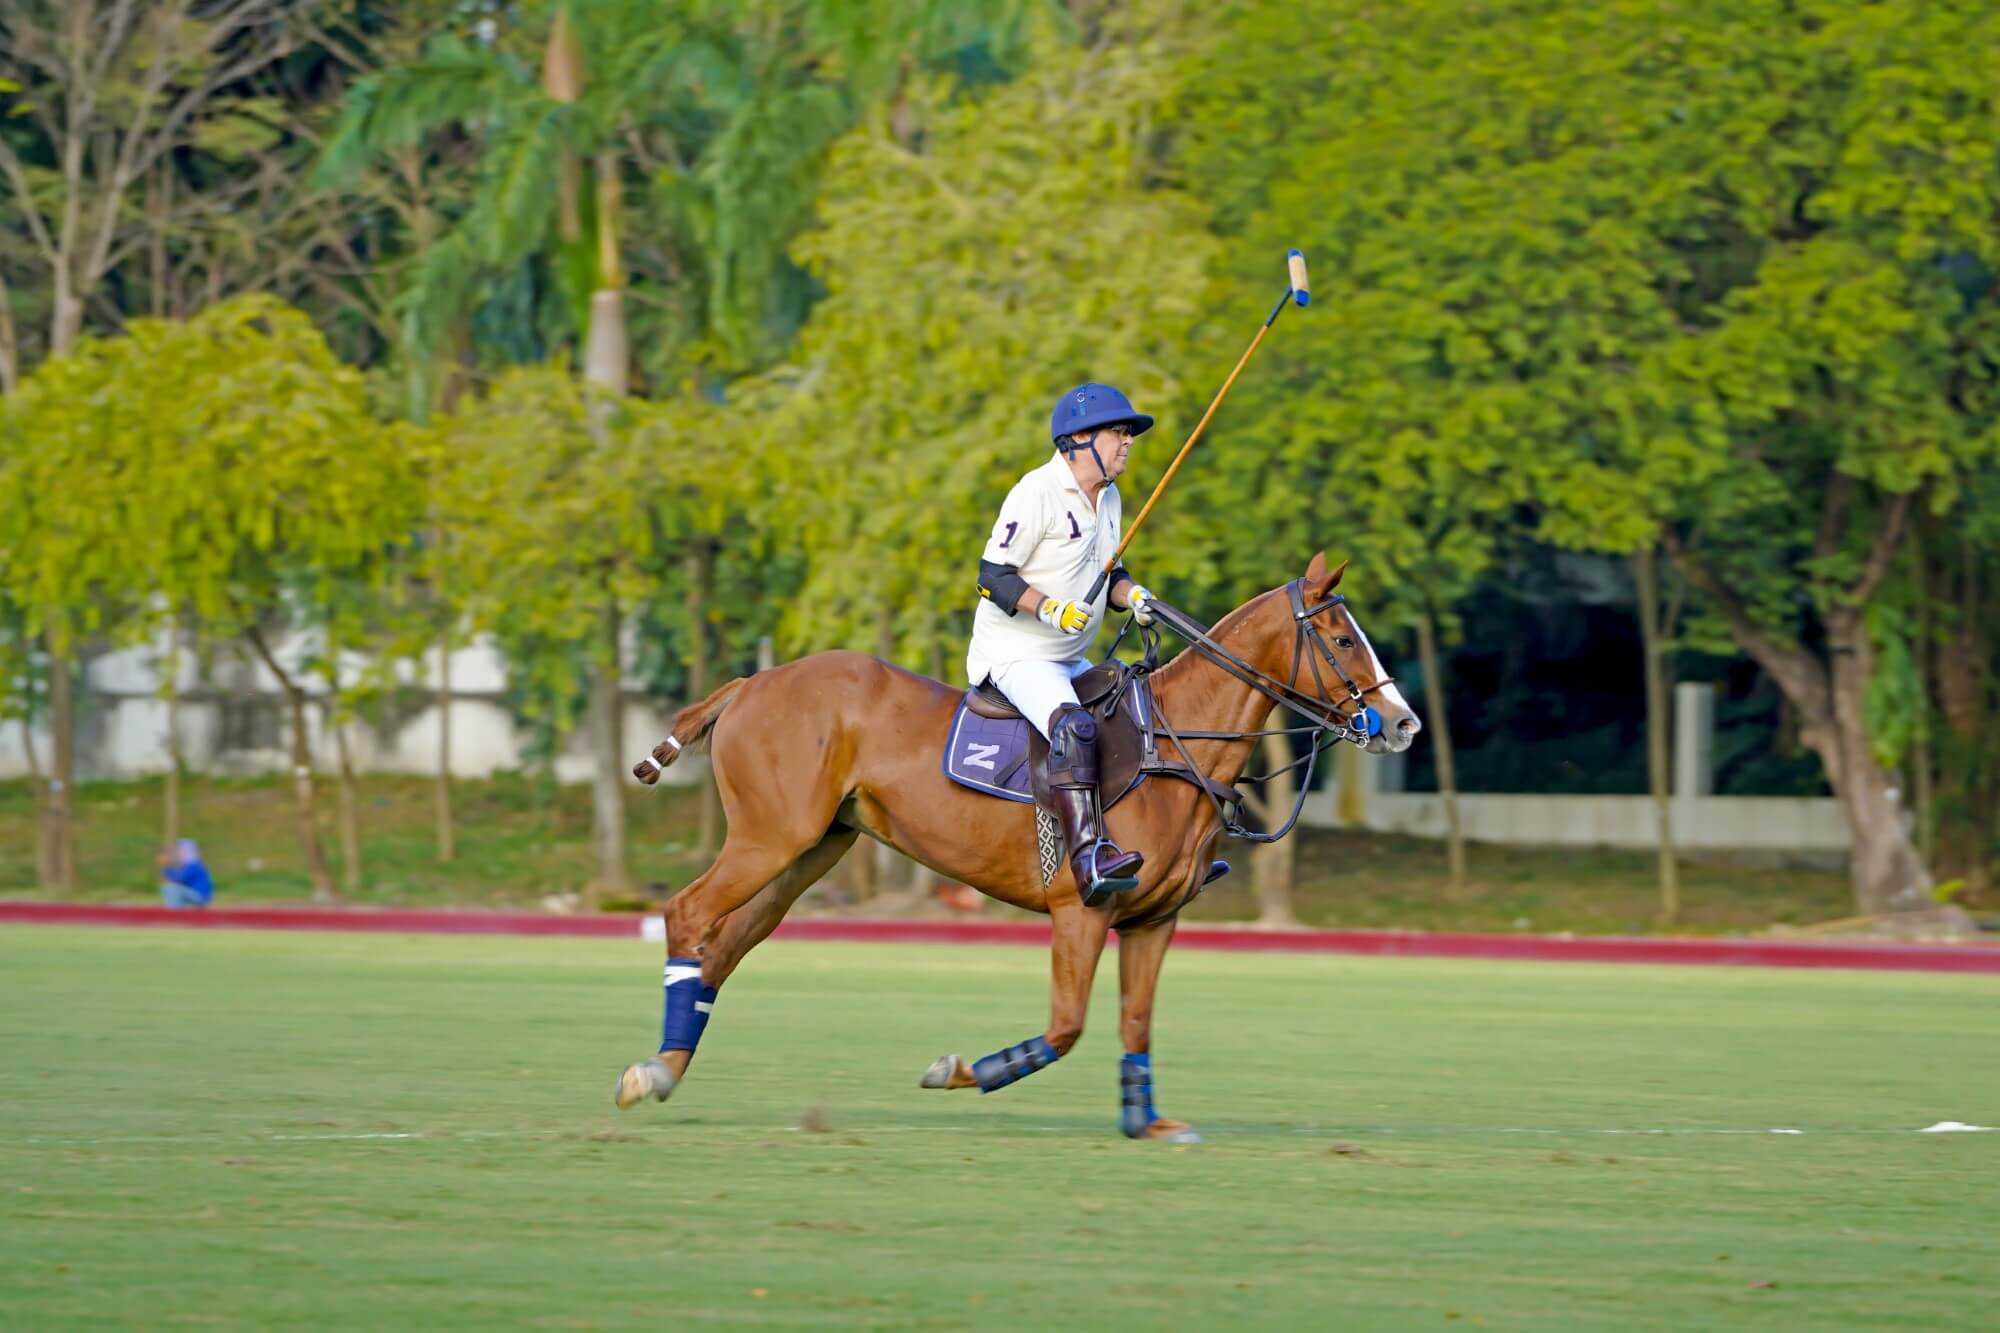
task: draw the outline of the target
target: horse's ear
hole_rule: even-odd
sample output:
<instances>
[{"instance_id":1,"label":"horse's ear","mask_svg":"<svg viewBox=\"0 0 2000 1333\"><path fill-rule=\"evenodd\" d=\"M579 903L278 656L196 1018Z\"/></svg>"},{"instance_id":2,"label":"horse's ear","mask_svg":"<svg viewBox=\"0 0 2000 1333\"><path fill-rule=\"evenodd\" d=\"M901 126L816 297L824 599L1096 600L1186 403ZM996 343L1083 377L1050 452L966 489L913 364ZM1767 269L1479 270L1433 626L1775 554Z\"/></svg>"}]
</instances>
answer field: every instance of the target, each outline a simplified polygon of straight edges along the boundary
<instances>
[{"instance_id":1,"label":"horse's ear","mask_svg":"<svg viewBox=\"0 0 2000 1333\"><path fill-rule=\"evenodd\" d=\"M1339 582L1348 562L1344 560L1329 573L1323 550L1313 556L1305 575L1307 587L1311 594L1311 599L1316 601L1327 595Z\"/></svg>"}]
</instances>

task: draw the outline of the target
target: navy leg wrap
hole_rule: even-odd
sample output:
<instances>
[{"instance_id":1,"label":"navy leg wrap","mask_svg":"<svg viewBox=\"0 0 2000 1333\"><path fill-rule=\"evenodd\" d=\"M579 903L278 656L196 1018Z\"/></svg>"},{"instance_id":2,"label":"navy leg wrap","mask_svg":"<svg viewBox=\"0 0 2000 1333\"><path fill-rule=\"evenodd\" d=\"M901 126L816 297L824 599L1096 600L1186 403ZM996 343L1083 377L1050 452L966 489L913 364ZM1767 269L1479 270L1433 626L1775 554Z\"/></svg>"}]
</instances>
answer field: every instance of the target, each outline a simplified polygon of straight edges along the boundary
<instances>
[{"instance_id":1,"label":"navy leg wrap","mask_svg":"<svg viewBox=\"0 0 2000 1333\"><path fill-rule=\"evenodd\" d=\"M668 958L664 975L664 1014L660 1052L683 1050L692 1053L697 1047L717 997L718 988L702 984L700 960L688 958Z\"/></svg>"},{"instance_id":2,"label":"navy leg wrap","mask_svg":"<svg viewBox=\"0 0 2000 1333\"><path fill-rule=\"evenodd\" d=\"M1159 1118L1154 1105L1149 1053L1127 1053L1122 1057L1120 1074L1122 1103L1121 1128L1126 1137L1141 1138L1149 1125Z\"/></svg>"},{"instance_id":3,"label":"navy leg wrap","mask_svg":"<svg viewBox=\"0 0 2000 1333\"><path fill-rule=\"evenodd\" d=\"M1009 1085L1054 1062L1059 1056L1043 1036L1037 1036L1024 1042L983 1057L972 1065L972 1072L982 1093L989 1093Z\"/></svg>"}]
</instances>

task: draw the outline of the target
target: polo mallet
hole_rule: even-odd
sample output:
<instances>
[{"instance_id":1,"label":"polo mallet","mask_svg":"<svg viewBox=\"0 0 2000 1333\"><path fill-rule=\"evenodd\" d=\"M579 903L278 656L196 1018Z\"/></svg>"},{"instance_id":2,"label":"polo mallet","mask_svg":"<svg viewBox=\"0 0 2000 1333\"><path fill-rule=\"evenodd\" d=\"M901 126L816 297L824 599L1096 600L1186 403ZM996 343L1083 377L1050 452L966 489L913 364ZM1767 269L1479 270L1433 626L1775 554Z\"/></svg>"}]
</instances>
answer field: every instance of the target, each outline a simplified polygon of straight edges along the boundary
<instances>
[{"instance_id":1,"label":"polo mallet","mask_svg":"<svg viewBox=\"0 0 2000 1333\"><path fill-rule=\"evenodd\" d=\"M1309 288L1305 257L1300 250L1294 249L1288 252L1289 285L1179 451L1124 535L1117 548L1093 583L1084 601L1086 605L1093 603L1122 556L1231 388L1271 327L1290 301L1302 307L1309 303Z\"/></svg>"}]
</instances>

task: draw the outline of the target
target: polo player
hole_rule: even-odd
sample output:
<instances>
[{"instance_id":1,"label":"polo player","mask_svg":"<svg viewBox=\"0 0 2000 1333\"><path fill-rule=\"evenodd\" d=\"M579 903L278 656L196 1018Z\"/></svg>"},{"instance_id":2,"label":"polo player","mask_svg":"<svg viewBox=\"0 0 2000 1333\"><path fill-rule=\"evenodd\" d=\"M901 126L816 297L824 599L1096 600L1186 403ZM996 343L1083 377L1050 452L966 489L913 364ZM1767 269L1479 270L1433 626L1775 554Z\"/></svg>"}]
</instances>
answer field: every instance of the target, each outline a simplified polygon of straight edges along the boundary
<instances>
[{"instance_id":1,"label":"polo player","mask_svg":"<svg viewBox=\"0 0 2000 1333\"><path fill-rule=\"evenodd\" d=\"M1105 836L1100 796L1096 722L1078 701L1072 680L1090 667L1089 648L1108 604L1148 623L1151 594L1120 565L1094 601L1084 601L1107 557L1120 541L1121 500L1115 481L1125 471L1133 440L1152 427L1155 418L1135 410L1126 395L1109 385L1089 382L1063 395L1051 413L1052 457L1019 479L1007 496L979 563L979 604L966 665L970 684L992 683L1049 742L1048 781L1065 832L1077 884L1087 906L1099 906L1116 893L1136 887L1144 856L1120 850Z\"/></svg>"}]
</instances>

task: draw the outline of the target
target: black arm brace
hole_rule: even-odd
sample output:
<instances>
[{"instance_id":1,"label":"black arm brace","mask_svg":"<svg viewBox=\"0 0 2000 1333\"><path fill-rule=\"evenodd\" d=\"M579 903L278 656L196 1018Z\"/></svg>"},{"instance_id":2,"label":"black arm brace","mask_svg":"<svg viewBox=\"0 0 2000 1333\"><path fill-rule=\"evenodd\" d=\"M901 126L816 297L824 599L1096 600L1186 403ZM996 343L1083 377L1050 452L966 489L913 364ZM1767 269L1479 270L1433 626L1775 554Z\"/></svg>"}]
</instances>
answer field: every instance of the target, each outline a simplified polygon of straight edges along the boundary
<instances>
[{"instance_id":1,"label":"black arm brace","mask_svg":"<svg viewBox=\"0 0 2000 1333\"><path fill-rule=\"evenodd\" d=\"M1017 615L1019 601L1029 589L1029 585L1019 572L1018 566L994 563L980 560L978 590L981 597L986 599L1010 617Z\"/></svg>"},{"instance_id":2,"label":"black arm brace","mask_svg":"<svg viewBox=\"0 0 2000 1333\"><path fill-rule=\"evenodd\" d=\"M1107 589L1115 590L1121 581L1137 582L1130 573L1122 564L1116 566L1110 571L1106 585Z\"/></svg>"}]
</instances>

